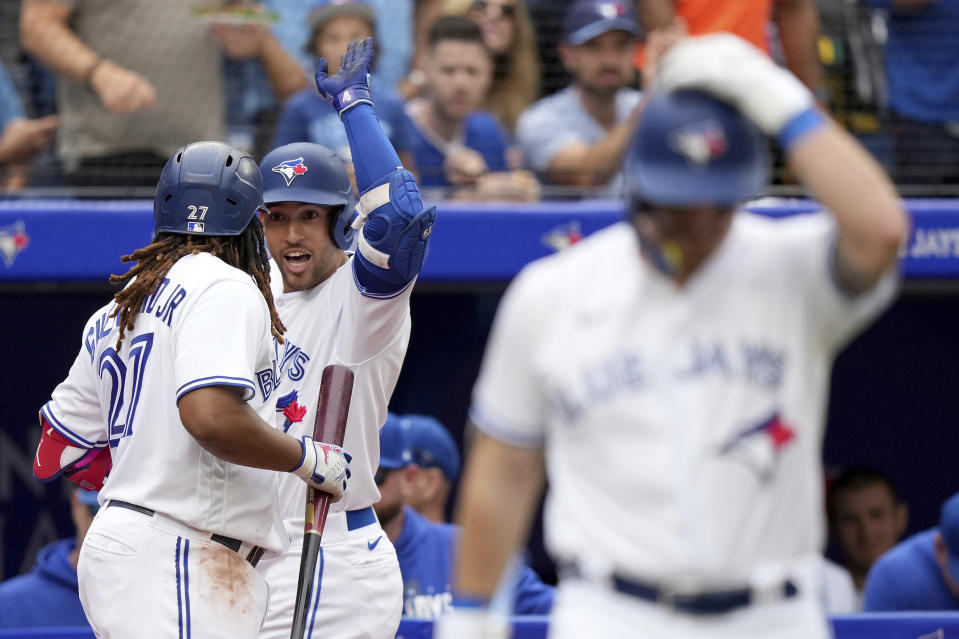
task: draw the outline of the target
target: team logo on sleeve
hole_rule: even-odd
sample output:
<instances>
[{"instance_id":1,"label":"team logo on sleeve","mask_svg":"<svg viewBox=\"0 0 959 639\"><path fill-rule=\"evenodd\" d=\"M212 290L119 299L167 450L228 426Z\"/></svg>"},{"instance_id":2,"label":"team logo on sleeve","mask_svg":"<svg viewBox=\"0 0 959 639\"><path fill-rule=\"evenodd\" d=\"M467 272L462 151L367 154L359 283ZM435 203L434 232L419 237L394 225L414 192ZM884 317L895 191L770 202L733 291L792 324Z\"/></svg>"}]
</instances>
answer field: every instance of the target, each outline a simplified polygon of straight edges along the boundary
<instances>
[{"instance_id":1,"label":"team logo on sleeve","mask_svg":"<svg viewBox=\"0 0 959 639\"><path fill-rule=\"evenodd\" d=\"M704 169L712 160L723 155L728 147L728 142L721 126L710 118L681 128L673 134L670 140L670 145L672 149L684 157L689 165L694 168Z\"/></svg>"},{"instance_id":2,"label":"team logo on sleeve","mask_svg":"<svg viewBox=\"0 0 959 639\"><path fill-rule=\"evenodd\" d=\"M13 224L5 227L0 227L0 254L6 267L11 267L19 253L26 249L29 243L30 239L25 230L25 225L23 221L18 221Z\"/></svg>"},{"instance_id":3,"label":"team logo on sleeve","mask_svg":"<svg viewBox=\"0 0 959 639\"><path fill-rule=\"evenodd\" d=\"M569 247L583 239L583 235L580 224L576 219L567 224L551 229L541 236L541 243L555 251L559 251Z\"/></svg>"},{"instance_id":4,"label":"team logo on sleeve","mask_svg":"<svg viewBox=\"0 0 959 639\"><path fill-rule=\"evenodd\" d=\"M757 475L762 483L766 483L773 478L778 467L780 457L785 448L795 441L795 431L781 419L778 413L757 424L751 425L728 438L720 447L719 455L728 456L742 463Z\"/></svg>"},{"instance_id":5,"label":"team logo on sleeve","mask_svg":"<svg viewBox=\"0 0 959 639\"><path fill-rule=\"evenodd\" d=\"M300 157L292 160L285 161L272 168L272 172L280 173L284 177L286 184L289 188L295 178L306 173L308 168L303 162L303 158Z\"/></svg>"}]
</instances>

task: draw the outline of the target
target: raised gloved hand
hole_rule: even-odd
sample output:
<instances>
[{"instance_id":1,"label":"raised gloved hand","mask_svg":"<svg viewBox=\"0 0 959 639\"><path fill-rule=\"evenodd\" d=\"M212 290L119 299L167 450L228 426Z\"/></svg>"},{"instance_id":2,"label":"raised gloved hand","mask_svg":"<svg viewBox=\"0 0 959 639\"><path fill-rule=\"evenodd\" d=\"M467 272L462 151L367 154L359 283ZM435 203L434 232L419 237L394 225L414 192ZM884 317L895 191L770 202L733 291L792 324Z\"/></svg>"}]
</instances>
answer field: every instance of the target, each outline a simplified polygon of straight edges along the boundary
<instances>
[{"instance_id":1,"label":"raised gloved hand","mask_svg":"<svg viewBox=\"0 0 959 639\"><path fill-rule=\"evenodd\" d=\"M663 56L657 76L657 83L666 90L699 89L731 104L756 123L765 134L776 136L782 134L785 127L807 112L821 124L822 118L813 110L814 98L811 92L789 71L778 66L760 50L737 36L726 33L684 38L669 48Z\"/></svg>"},{"instance_id":2,"label":"raised gloved hand","mask_svg":"<svg viewBox=\"0 0 959 639\"><path fill-rule=\"evenodd\" d=\"M316 489L329 493L334 503L341 499L346 489L347 481L351 476L351 472L348 466L353 457L339 446L314 441L311 436L302 436L300 443L302 452L300 462L290 472L301 478L309 485Z\"/></svg>"},{"instance_id":3,"label":"raised gloved hand","mask_svg":"<svg viewBox=\"0 0 959 639\"><path fill-rule=\"evenodd\" d=\"M319 93L334 107L341 118L344 112L361 103L373 104L369 89L369 71L374 51L374 44L372 36L360 41L354 41L349 44L346 52L342 59L338 72L332 76L327 75L328 65L326 58L320 58L315 74L316 85Z\"/></svg>"}]
</instances>

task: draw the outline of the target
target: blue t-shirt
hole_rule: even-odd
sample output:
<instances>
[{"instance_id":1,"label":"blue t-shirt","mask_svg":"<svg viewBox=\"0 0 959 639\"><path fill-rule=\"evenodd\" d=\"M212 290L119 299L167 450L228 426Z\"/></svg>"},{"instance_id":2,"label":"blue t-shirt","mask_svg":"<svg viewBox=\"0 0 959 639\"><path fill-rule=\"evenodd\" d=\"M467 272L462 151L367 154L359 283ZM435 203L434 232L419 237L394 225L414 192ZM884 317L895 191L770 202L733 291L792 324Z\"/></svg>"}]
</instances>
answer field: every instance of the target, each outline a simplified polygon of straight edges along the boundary
<instances>
[{"instance_id":1,"label":"blue t-shirt","mask_svg":"<svg viewBox=\"0 0 959 639\"><path fill-rule=\"evenodd\" d=\"M331 149L342 159L348 161L352 158L345 128L334 108L313 89L304 89L290 98L282 111L275 133L272 148L295 142L311 142L320 144ZM381 125L394 148L399 152L410 147L406 139L408 128L402 102L391 90L372 90L372 98L375 104L374 110Z\"/></svg>"},{"instance_id":2,"label":"blue t-shirt","mask_svg":"<svg viewBox=\"0 0 959 639\"><path fill-rule=\"evenodd\" d=\"M73 626L89 626L79 599L77 573L67 559L75 546L75 539L69 537L45 546L39 551L35 564L30 573L12 578L0 584L0 629Z\"/></svg>"},{"instance_id":3,"label":"blue t-shirt","mask_svg":"<svg viewBox=\"0 0 959 639\"><path fill-rule=\"evenodd\" d=\"M509 143L508 136L494 116L486 112L474 112L467 117L464 123L463 138L459 142L464 146L481 154L490 171L507 171L506 153ZM450 185L444 174L443 167L445 156L444 150L437 147L414 122L412 118L407 118L409 129L408 142L415 161L416 168L419 174L419 182L421 187L445 187Z\"/></svg>"},{"instance_id":4,"label":"blue t-shirt","mask_svg":"<svg viewBox=\"0 0 959 639\"><path fill-rule=\"evenodd\" d=\"M904 540L882 555L873 565L867 577L864 593L864 612L893 611L930 611L959 610L959 602L947 588L935 556L933 536L938 531L934 528L916 534Z\"/></svg>"},{"instance_id":5,"label":"blue t-shirt","mask_svg":"<svg viewBox=\"0 0 959 639\"><path fill-rule=\"evenodd\" d=\"M429 521L408 505L404 508L405 520L402 532L394 544L399 562L404 586L404 602L403 615L408 617L432 619L452 610L453 599L451 581L454 547L459 534L459 528L452 524L440 524ZM554 588L543 583L532 569L526 566L519 576L514 588L513 615L548 614L553 604Z\"/></svg>"},{"instance_id":6,"label":"blue t-shirt","mask_svg":"<svg viewBox=\"0 0 959 639\"><path fill-rule=\"evenodd\" d=\"M11 80L7 74L1 62L0 65L0 133L4 130L11 119L24 117L21 102L18 94Z\"/></svg>"},{"instance_id":7,"label":"blue t-shirt","mask_svg":"<svg viewBox=\"0 0 959 639\"><path fill-rule=\"evenodd\" d=\"M888 103L892 110L909 119L929 123L959 122L959 17L959 0L939 0L908 11L890 11L887 23L887 37L884 54L888 86ZM870 4L879 8L890 9L891 0L869 0Z\"/></svg>"}]
</instances>

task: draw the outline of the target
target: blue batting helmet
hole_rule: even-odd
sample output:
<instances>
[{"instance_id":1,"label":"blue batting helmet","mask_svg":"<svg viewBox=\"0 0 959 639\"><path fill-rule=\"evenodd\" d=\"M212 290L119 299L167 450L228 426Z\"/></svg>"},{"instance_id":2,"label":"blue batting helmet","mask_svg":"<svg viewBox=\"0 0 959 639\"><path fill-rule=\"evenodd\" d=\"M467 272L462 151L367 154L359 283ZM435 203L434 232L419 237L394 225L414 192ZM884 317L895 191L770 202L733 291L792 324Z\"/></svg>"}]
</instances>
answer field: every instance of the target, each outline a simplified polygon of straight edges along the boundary
<instances>
[{"instance_id":1,"label":"blue batting helmet","mask_svg":"<svg viewBox=\"0 0 959 639\"><path fill-rule=\"evenodd\" d=\"M685 90L668 93L660 91L651 95L640 117L637 130L629 148L625 164L628 192L634 199L653 204L682 207L705 204L730 205L757 195L768 183L770 162L765 138L753 123L732 107L700 91Z\"/></svg>"},{"instance_id":2,"label":"blue batting helmet","mask_svg":"<svg viewBox=\"0 0 959 639\"><path fill-rule=\"evenodd\" d=\"M355 230L351 228L355 198L352 184L341 159L331 149L318 144L301 142L288 144L272 150L263 158L259 166L264 180L264 196L267 203L287 201L308 203L339 208L330 217L330 232L333 242L341 249L350 248L355 236Z\"/></svg>"},{"instance_id":3,"label":"blue batting helmet","mask_svg":"<svg viewBox=\"0 0 959 639\"><path fill-rule=\"evenodd\" d=\"M186 145L175 152L167 162L158 181L154 204L155 232L211 236L235 236L241 234L263 203L261 176L254 159L243 151L221 142L203 141Z\"/></svg>"}]
</instances>

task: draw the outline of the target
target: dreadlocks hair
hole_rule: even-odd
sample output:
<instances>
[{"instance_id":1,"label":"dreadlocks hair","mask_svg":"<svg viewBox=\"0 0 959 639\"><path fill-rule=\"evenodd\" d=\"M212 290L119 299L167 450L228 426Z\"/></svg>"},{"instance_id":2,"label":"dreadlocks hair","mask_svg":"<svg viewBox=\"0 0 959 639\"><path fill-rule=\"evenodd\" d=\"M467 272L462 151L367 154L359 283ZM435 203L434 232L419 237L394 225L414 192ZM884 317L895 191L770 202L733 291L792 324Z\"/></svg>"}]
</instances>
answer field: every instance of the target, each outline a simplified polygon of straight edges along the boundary
<instances>
[{"instance_id":1,"label":"dreadlocks hair","mask_svg":"<svg viewBox=\"0 0 959 639\"><path fill-rule=\"evenodd\" d=\"M115 349L119 351L126 331L133 329L138 314L148 296L154 293L159 283L175 263L185 255L206 252L219 258L228 264L249 274L267 302L270 315L272 334L278 342L283 343L282 335L286 330L276 311L270 285L269 265L262 227L259 218L255 215L243 232L235 236L194 236L159 232L155 234L152 243L121 258L124 263L134 261L138 262L122 275L110 275L110 283L125 286L113 296L117 306L109 316L118 318L119 332Z\"/></svg>"}]
</instances>

